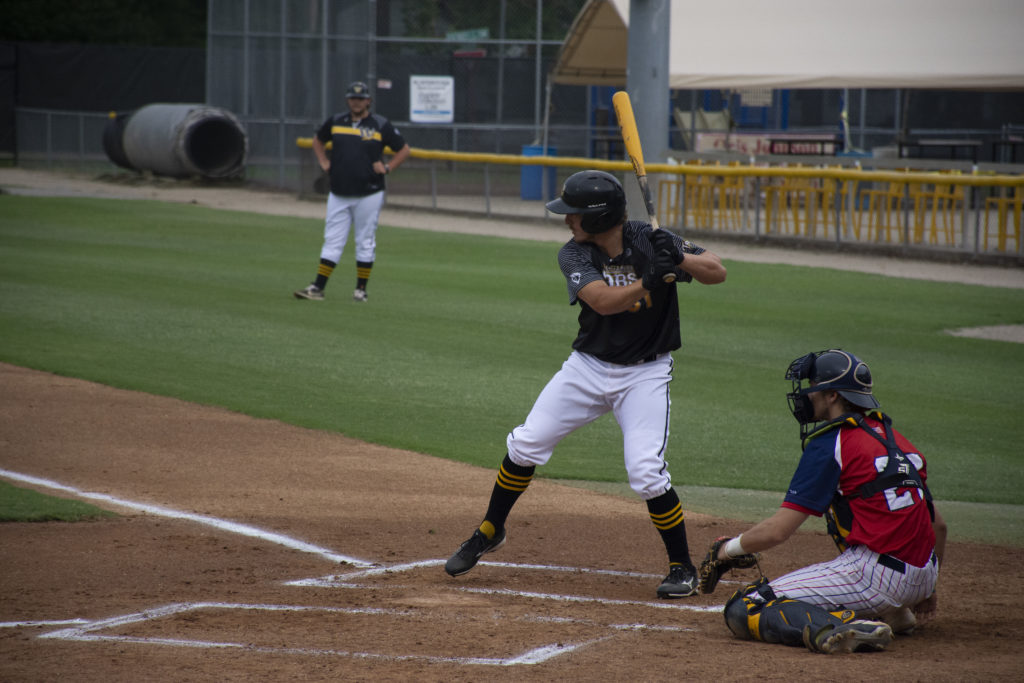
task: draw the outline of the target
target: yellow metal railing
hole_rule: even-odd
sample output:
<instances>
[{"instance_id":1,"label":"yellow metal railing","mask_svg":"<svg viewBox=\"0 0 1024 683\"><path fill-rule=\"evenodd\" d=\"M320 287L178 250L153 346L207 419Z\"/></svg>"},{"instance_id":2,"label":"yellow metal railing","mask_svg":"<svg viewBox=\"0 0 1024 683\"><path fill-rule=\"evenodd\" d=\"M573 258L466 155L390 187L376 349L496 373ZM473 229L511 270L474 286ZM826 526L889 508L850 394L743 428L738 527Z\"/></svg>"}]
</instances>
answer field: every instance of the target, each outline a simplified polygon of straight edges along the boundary
<instances>
[{"instance_id":1,"label":"yellow metal railing","mask_svg":"<svg viewBox=\"0 0 1024 683\"><path fill-rule=\"evenodd\" d=\"M869 170L836 166L765 166L735 162L726 165L696 161L679 164L646 164L647 174L662 176L656 184L657 210L661 225L725 232L741 231L767 235L841 239L869 243L940 246L988 250L992 239L997 252L1022 254L1022 198L1024 194L1024 175L1018 175L900 170ZM632 172L632 163L580 157L559 157L457 152L412 148L410 156L416 159L481 164L522 165ZM312 138L297 138L298 147L311 148Z\"/></svg>"}]
</instances>

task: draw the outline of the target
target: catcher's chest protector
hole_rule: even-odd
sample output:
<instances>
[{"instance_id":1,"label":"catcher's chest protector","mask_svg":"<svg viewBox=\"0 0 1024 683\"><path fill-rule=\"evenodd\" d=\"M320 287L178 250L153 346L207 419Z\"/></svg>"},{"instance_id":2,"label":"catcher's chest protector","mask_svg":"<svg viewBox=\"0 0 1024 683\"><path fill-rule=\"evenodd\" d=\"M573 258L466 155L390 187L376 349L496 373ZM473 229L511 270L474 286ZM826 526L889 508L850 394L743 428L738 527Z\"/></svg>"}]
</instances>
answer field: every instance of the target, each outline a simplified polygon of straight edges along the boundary
<instances>
[{"instance_id":1,"label":"catcher's chest protector","mask_svg":"<svg viewBox=\"0 0 1024 683\"><path fill-rule=\"evenodd\" d=\"M728 628L739 638L748 640L754 639L769 643L778 643L794 646L804 646L803 631L809 625L813 634L830 625L835 626L855 620L855 613L851 610L832 612L806 602L782 598L778 600L765 578L755 584L750 584L736 592L727 603L724 612Z\"/></svg>"},{"instance_id":2,"label":"catcher's chest protector","mask_svg":"<svg viewBox=\"0 0 1024 683\"><path fill-rule=\"evenodd\" d=\"M928 505L930 514L934 520L931 495L914 464L897 445L891 430L889 418L876 411L871 415L883 422L884 438L863 423L863 419L858 416L854 419L856 425L885 446L887 453L884 467L878 471L876 478L860 487L855 497L867 498L888 489L917 487L920 491L921 497ZM847 549L846 539L853 525L853 513L849 502L850 496L844 496L837 492L825 516L827 530L841 553ZM842 428L850 416L845 416L832 427Z\"/></svg>"}]
</instances>

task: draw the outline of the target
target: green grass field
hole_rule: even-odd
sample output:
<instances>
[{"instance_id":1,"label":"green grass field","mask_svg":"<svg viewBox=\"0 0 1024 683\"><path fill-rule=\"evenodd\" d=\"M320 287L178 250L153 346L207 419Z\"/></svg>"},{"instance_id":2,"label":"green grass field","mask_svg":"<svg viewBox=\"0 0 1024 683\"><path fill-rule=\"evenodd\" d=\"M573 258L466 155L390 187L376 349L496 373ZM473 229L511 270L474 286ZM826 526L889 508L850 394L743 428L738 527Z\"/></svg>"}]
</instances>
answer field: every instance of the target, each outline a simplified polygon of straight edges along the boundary
<instances>
[{"instance_id":1,"label":"green grass field","mask_svg":"<svg viewBox=\"0 0 1024 683\"><path fill-rule=\"evenodd\" d=\"M37 522L60 521L70 522L116 516L115 514L79 500L68 499L47 495L28 489L13 486L0 480L0 522Z\"/></svg>"},{"instance_id":2,"label":"green grass field","mask_svg":"<svg viewBox=\"0 0 1024 683\"><path fill-rule=\"evenodd\" d=\"M354 268L349 247L322 303L295 301L290 292L308 283L314 272L323 229L320 220L282 218L147 201L36 198L2 195L0 204L0 361L182 399L489 467L503 456L505 434L523 420L538 392L567 356L577 326L556 261L558 244L381 227L368 305L351 302ZM684 345L676 354L670 467L678 485L783 491L799 455L798 427L786 407L784 372L791 359L810 351L838 345L870 363L883 407L929 459L930 484L938 500L1017 505L1024 503L1021 413L1024 403L1024 345L948 336L944 328L1024 322L1024 291L910 280L814 268L729 262L729 280L719 287L685 286L681 294ZM613 483L622 482L621 433L607 417L565 440L542 476Z\"/></svg>"}]
</instances>

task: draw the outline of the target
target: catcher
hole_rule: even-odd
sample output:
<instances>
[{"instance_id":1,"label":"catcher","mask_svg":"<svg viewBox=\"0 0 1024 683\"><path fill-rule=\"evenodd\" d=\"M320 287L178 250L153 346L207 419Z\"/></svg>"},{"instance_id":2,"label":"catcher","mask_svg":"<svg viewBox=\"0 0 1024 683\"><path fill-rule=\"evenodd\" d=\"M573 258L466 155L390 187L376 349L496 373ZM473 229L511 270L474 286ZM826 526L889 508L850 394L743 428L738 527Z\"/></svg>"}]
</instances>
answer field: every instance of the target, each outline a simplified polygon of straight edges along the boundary
<instances>
[{"instance_id":1,"label":"catcher","mask_svg":"<svg viewBox=\"0 0 1024 683\"><path fill-rule=\"evenodd\" d=\"M892 427L890 418L877 410L869 367L853 355L837 348L805 355L791 362L785 378L793 382L787 397L791 411L801 426L803 453L779 511L737 537L716 539L699 569L701 593L712 593L721 575L731 569L757 565L756 553L777 546L790 537L810 515L825 516L828 530L841 552L834 560L802 568L771 581L764 577L734 593L723 608L726 624L737 637L806 647L822 654L884 649L893 639L893 633L905 633L933 618L936 607L935 586L945 547L946 524L934 505L926 483L926 462L915 447Z\"/></svg>"}]
</instances>

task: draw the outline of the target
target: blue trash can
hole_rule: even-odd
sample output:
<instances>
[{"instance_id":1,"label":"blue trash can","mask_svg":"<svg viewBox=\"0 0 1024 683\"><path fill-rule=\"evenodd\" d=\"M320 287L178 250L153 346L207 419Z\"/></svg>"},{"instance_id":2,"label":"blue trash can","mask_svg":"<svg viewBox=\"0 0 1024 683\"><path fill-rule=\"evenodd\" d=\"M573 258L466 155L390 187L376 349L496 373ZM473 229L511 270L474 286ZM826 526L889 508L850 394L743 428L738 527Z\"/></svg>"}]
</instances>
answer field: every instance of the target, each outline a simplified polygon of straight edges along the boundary
<instances>
[{"instance_id":1,"label":"blue trash can","mask_svg":"<svg viewBox=\"0 0 1024 683\"><path fill-rule=\"evenodd\" d=\"M521 200L548 200L556 197L556 167L522 165L521 170ZM543 147L539 145L523 145L522 150L522 156L555 156L558 150L553 147L547 147L547 155L543 154Z\"/></svg>"}]
</instances>

